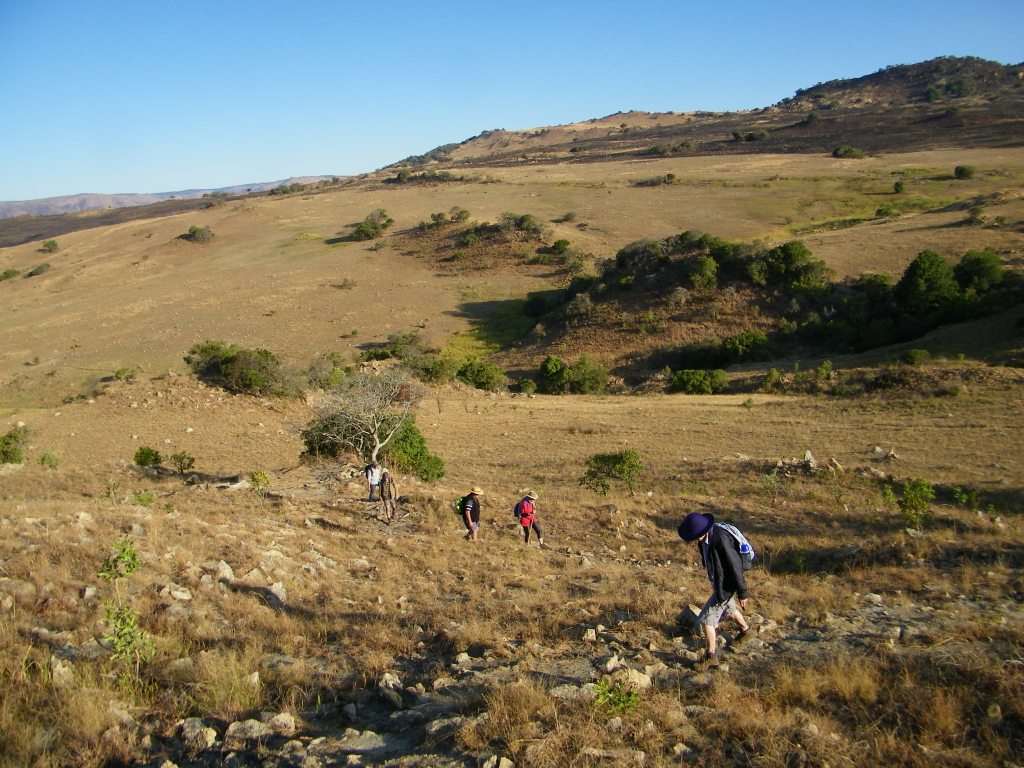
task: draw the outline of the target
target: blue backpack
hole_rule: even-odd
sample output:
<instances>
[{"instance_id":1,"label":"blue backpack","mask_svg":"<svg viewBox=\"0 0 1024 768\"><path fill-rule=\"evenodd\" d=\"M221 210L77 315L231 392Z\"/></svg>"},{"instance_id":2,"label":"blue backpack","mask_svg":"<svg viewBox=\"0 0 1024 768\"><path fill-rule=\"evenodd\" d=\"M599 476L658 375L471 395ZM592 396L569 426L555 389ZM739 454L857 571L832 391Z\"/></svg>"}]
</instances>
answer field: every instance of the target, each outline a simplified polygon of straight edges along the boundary
<instances>
[{"instance_id":1,"label":"blue backpack","mask_svg":"<svg viewBox=\"0 0 1024 768\"><path fill-rule=\"evenodd\" d=\"M731 524L725 523L714 523L717 527L729 533L733 540L739 553L743 571L747 571L752 568L756 559L756 554L751 544L740 530Z\"/></svg>"}]
</instances>

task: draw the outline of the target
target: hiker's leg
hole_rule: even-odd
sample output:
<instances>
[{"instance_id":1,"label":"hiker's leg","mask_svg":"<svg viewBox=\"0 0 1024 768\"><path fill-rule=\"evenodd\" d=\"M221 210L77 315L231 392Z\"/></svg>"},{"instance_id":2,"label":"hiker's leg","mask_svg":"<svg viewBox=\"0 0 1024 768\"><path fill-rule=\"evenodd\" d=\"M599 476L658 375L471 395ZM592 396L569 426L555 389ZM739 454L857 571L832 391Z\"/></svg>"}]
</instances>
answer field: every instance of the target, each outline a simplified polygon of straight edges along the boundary
<instances>
[{"instance_id":1,"label":"hiker's leg","mask_svg":"<svg viewBox=\"0 0 1024 768\"><path fill-rule=\"evenodd\" d=\"M708 599L698 615L698 622L702 628L705 638L707 655L717 654L717 635L716 631L721 619L728 607L728 602L718 603L713 593Z\"/></svg>"},{"instance_id":2,"label":"hiker's leg","mask_svg":"<svg viewBox=\"0 0 1024 768\"><path fill-rule=\"evenodd\" d=\"M527 546L529 544L530 534L530 526L522 526L524 537L524 542Z\"/></svg>"},{"instance_id":3,"label":"hiker's leg","mask_svg":"<svg viewBox=\"0 0 1024 768\"><path fill-rule=\"evenodd\" d=\"M741 631L746 631L750 628L741 611L734 595L730 600L728 604L729 615L740 627Z\"/></svg>"},{"instance_id":4,"label":"hiker's leg","mask_svg":"<svg viewBox=\"0 0 1024 768\"><path fill-rule=\"evenodd\" d=\"M532 527L535 533L539 544L543 546L543 533L538 521L535 519L532 524Z\"/></svg>"}]
</instances>

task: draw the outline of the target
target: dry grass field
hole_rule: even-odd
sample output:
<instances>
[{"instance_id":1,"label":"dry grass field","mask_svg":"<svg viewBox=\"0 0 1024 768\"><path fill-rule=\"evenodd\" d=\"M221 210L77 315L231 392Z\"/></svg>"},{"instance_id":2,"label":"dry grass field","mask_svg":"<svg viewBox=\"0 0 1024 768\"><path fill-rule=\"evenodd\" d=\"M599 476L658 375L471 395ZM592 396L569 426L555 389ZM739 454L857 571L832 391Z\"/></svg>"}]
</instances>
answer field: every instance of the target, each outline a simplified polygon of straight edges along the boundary
<instances>
[{"instance_id":1,"label":"dry grass field","mask_svg":"<svg viewBox=\"0 0 1024 768\"><path fill-rule=\"evenodd\" d=\"M299 432L312 416L315 393L286 399L232 394L197 380L181 359L191 345L210 338L270 350L298 372L325 351L349 360L393 334L416 332L430 349L465 348L471 331L494 305L567 282L566 274L532 261L535 242L488 261L444 261L414 230L433 213L461 206L475 222L497 221L504 212L532 213L592 265L632 241L694 230L771 245L799 237L839 275L900 272L924 248L951 258L991 246L1011 270L1021 269L1024 149L945 149L844 160L808 155L700 157L458 169L474 181L407 187L370 176L315 194L247 199L204 210L61 235L57 253L43 255L35 243L0 250L0 271L49 262L48 272L0 282L0 433L22 422L29 431L24 464L0 467L0 765L477 766L810 766L1011 766L1024 750L1024 460L1024 374L991 361L1020 354L1019 310L934 333L921 343L950 357L921 367L916 389L853 396L769 395L755 391L763 370L735 369L732 378L751 382L744 394L717 396L646 394L553 397L477 391L460 384L431 387L417 409L417 423L448 474L434 484L401 474L399 519L389 527L365 495L358 462L302 462ZM708 591L693 548L675 535L680 518L695 509L738 524L758 547L761 563L751 574L754 641L726 652L727 664L706 674L692 668L702 646L685 619ZM589 456L630 447L646 465L635 496L616 484L605 498L577 485ZM537 490L546 547L524 547L510 510L527 488ZM140 446L195 457L195 482L132 464ZM481 541L467 543L451 503L475 484L485 489ZM369 243L348 240L351 226L381 207L396 220L383 237ZM936 492L920 522L903 514L907 482L925 479ZM138 569L109 581L97 575L120 542ZM879 219L898 179L921 209ZM834 360L840 375L889 360L892 349ZM582 349L610 362L635 342L624 335ZM216 238L206 245L178 239L193 226L209 226ZM997 226L965 225L969 208L980 203ZM534 369L545 351L534 347L509 362ZM136 666L130 650L142 634L153 647ZM138 614L138 627L115 619L109 611L128 606ZM653 188L635 183L670 172L679 183ZM254 471L270 477L265 494L247 482ZM973 179L954 179L959 164L975 166ZM812 471L801 462L808 450L821 464Z\"/></svg>"}]
</instances>

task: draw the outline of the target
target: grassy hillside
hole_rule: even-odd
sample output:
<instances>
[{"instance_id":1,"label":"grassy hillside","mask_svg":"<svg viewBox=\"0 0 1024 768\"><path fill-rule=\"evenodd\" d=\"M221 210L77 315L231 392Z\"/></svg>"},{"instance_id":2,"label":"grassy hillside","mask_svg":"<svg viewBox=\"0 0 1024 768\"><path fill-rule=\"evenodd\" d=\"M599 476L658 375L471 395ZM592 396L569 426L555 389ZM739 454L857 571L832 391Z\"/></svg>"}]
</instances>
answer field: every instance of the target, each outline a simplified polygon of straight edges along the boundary
<instances>
[{"instance_id":1,"label":"grassy hillside","mask_svg":"<svg viewBox=\"0 0 1024 768\"><path fill-rule=\"evenodd\" d=\"M1020 113L997 117L1020 88L974 61L972 93L927 95L947 61L819 86L751 115L623 116L517 136L497 132L358 180L56 232L0 249L0 446L0 639L0 766L245 765L543 766L676 765L1009 766L1024 749L1024 562L1021 248L1024 243L1024 149L1006 140ZM432 482L398 471L399 513L392 525L367 501L361 457L304 458L302 434L328 395L310 386L310 367L323 380L389 367L398 357L443 381L425 383L415 422L447 472ZM750 576L752 640L740 647L723 626L724 665L708 673L696 669L703 643L691 620L709 591L696 551L675 535L680 518L694 510L741 526L761 555ZM585 354L593 370L610 369L612 394L560 396L476 389L450 376L466 359L497 366L522 386L550 355L575 365ZM187 368L185 354L210 339L252 351L253 361L280 361L287 396L231 392ZM671 394L698 344L763 332L771 353L722 365L728 395ZM869 137L886 110L946 110L952 98L964 115L962 132L925 135L910 116L887 148L865 143L863 159L834 158L829 143L858 125ZM928 249L951 266L969 252L985 253L963 285L949 277L922 291L885 287ZM578 483L591 457L631 449L644 466L632 491L614 479L606 496ZM537 492L546 547L525 547L511 508L528 489ZM468 543L452 503L475 485L484 487L481 540ZM853 307L874 307L841 348L809 335ZM795 116L833 104L817 146L793 143ZM700 151L648 152L652 138L677 143L708 129L692 139ZM772 138L729 138L764 125ZM913 303L944 291L942 308ZM153 450L163 455L157 468L138 466ZM865 285L879 301L859 304Z\"/></svg>"}]
</instances>

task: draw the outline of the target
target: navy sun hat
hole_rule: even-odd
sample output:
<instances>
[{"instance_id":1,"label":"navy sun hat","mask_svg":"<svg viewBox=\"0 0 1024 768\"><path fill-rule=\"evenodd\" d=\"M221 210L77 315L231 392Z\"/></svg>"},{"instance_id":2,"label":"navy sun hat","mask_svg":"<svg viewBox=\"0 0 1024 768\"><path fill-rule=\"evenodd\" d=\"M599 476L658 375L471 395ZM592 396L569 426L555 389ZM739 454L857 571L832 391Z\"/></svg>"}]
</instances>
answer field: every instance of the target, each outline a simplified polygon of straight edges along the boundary
<instances>
[{"instance_id":1,"label":"navy sun hat","mask_svg":"<svg viewBox=\"0 0 1024 768\"><path fill-rule=\"evenodd\" d=\"M700 538L710 530L714 523L714 516L710 514L706 514L694 512L687 515L678 527L678 533L681 538L686 541L691 542Z\"/></svg>"}]
</instances>

